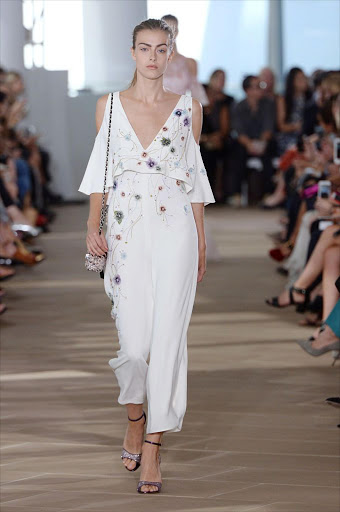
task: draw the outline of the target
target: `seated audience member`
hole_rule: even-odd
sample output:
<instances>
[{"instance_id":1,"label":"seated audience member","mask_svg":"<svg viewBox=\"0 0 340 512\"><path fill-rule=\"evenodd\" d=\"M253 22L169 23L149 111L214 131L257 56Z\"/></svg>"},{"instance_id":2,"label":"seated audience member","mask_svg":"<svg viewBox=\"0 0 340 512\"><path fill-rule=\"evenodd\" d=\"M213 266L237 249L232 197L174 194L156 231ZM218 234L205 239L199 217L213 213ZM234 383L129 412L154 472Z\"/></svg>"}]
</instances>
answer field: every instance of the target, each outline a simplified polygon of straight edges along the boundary
<instances>
[{"instance_id":1,"label":"seated audience member","mask_svg":"<svg viewBox=\"0 0 340 512\"><path fill-rule=\"evenodd\" d=\"M225 84L225 75L224 71L218 69L213 72L209 80L208 84L203 84L206 92L209 103L203 107L203 121L202 132L200 142L202 157L205 164L210 182L216 198L216 202L224 202L224 178L223 174L228 142L230 118L230 106L234 99L223 92Z\"/></svg>"},{"instance_id":2,"label":"seated audience member","mask_svg":"<svg viewBox=\"0 0 340 512\"><path fill-rule=\"evenodd\" d=\"M271 181L272 174L271 153L270 142L273 134L275 119L267 101L263 101L261 90L258 77L250 75L243 80L243 88L246 94L246 98L237 104L233 110L232 121L232 126L234 141L232 153L232 163L233 193L239 196L241 192L242 181L246 179L247 161L250 167L250 160L255 167L263 173L264 181L264 189L261 194L271 191L272 186Z\"/></svg>"},{"instance_id":3,"label":"seated audience member","mask_svg":"<svg viewBox=\"0 0 340 512\"><path fill-rule=\"evenodd\" d=\"M277 142L279 156L292 146L296 145L299 136L302 132L306 104L312 95L309 89L307 79L303 71L299 68L295 67L290 70L287 75L286 80L284 96L278 98L277 107L277 119L278 127Z\"/></svg>"}]
</instances>

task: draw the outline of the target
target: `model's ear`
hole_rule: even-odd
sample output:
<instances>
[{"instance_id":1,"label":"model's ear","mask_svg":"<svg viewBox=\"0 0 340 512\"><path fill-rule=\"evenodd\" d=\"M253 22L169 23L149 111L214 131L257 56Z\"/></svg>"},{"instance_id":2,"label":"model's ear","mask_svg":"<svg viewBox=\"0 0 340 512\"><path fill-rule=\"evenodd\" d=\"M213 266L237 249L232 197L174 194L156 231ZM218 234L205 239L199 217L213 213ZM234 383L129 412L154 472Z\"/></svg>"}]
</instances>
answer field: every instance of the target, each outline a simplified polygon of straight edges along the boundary
<instances>
[{"instance_id":1,"label":"model's ear","mask_svg":"<svg viewBox=\"0 0 340 512\"><path fill-rule=\"evenodd\" d=\"M135 51L133 47L130 48L131 54L131 55L133 59L134 60L136 61Z\"/></svg>"}]
</instances>

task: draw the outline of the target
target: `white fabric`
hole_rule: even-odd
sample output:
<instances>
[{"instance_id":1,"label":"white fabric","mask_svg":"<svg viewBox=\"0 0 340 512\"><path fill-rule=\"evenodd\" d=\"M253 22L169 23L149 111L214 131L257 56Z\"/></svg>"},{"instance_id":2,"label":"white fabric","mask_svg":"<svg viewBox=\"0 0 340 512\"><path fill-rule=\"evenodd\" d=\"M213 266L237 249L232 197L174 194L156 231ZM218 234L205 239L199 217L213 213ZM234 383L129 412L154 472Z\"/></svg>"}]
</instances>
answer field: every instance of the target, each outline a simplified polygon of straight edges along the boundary
<instances>
[{"instance_id":1,"label":"white fabric","mask_svg":"<svg viewBox=\"0 0 340 512\"><path fill-rule=\"evenodd\" d=\"M104 277L105 290L111 302L111 314L117 327L119 342L117 356L110 359L109 364L117 378L120 390L118 404L141 403L147 398L148 408L147 433L163 431L174 432L181 430L187 402L187 331L192 312L197 284L198 260L198 236L191 203L198 202L206 205L215 201L198 146L192 132L192 97L182 95L168 119L147 149L142 147L126 115L116 91L113 95L113 108L109 162L109 173L107 178L108 208L106 237L109 247ZM98 133L79 191L87 194L102 192L104 175L110 101L109 94L102 125Z\"/></svg>"},{"instance_id":2,"label":"white fabric","mask_svg":"<svg viewBox=\"0 0 340 512\"><path fill-rule=\"evenodd\" d=\"M205 205L215 202L199 147L195 140L192 129L192 96L181 95L177 104L160 130L148 148L143 148L128 119L120 101L119 92L113 93L113 105L107 186L106 192L113 185L114 179L126 170L133 170L137 172L162 174L183 181L191 202L201 202ZM97 135L83 179L78 190L86 194L97 192L102 192L104 176L109 114L110 108L110 93L107 100L103 122Z\"/></svg>"},{"instance_id":3,"label":"white fabric","mask_svg":"<svg viewBox=\"0 0 340 512\"><path fill-rule=\"evenodd\" d=\"M118 399L119 404L148 402L148 413L146 433L163 431L176 432L181 430L187 402L187 331L192 312L197 284L198 252L198 236L192 209L183 183L160 174L126 171L116 178L115 188L108 196L108 226L106 237L109 249L104 278L105 290L111 301L111 315L115 322L119 339L119 349L116 356L108 361L118 381L120 392Z\"/></svg>"}]
</instances>

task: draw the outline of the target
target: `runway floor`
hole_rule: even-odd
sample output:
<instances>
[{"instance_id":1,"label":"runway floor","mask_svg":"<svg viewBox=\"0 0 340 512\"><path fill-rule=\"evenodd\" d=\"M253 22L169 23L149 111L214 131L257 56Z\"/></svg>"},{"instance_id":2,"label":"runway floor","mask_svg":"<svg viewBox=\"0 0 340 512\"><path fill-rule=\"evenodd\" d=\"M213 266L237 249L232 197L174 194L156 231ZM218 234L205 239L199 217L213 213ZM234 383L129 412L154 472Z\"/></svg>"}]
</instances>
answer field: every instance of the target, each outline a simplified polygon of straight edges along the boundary
<instances>
[{"instance_id":1,"label":"runway floor","mask_svg":"<svg viewBox=\"0 0 340 512\"><path fill-rule=\"evenodd\" d=\"M87 205L72 205L56 209L58 215L50 233L40 237L39 244L47 253L48 259L31 269L17 267L17 277L2 284L7 290L8 312L1 318L1 443L1 512L135 511L248 512L337 512L339 503L339 410L324 403L325 398L339 395L339 363L332 368L330 354L314 358L303 352L294 340L309 337L312 330L297 326L298 316L293 310L278 311L265 305L264 297L276 294L285 283L266 254L271 244L266 234L276 229L278 213L249 210L236 211L207 206L206 217L213 230L222 258L220 262L210 263L203 283L199 284L189 334L188 406L181 432L164 435L161 449L163 488L158 496L138 495L136 489L141 470L129 474L122 465L120 454L126 423L126 409L117 403L118 391L116 379L108 364L118 348L117 335L110 314L110 303L103 290L103 280L83 268Z\"/></svg>"}]
</instances>

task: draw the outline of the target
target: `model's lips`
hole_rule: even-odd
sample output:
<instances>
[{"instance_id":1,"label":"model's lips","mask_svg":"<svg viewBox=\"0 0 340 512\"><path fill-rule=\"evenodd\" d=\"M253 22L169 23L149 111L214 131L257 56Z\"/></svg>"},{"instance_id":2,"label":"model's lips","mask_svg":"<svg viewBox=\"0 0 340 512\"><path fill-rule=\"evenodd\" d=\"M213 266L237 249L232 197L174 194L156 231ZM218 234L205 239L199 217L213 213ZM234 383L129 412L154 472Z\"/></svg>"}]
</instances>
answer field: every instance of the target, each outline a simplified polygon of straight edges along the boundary
<instances>
[{"instance_id":1,"label":"model's lips","mask_svg":"<svg viewBox=\"0 0 340 512\"><path fill-rule=\"evenodd\" d=\"M147 65L147 68L152 69L158 69L158 66L153 65L149 65L148 67Z\"/></svg>"}]
</instances>

